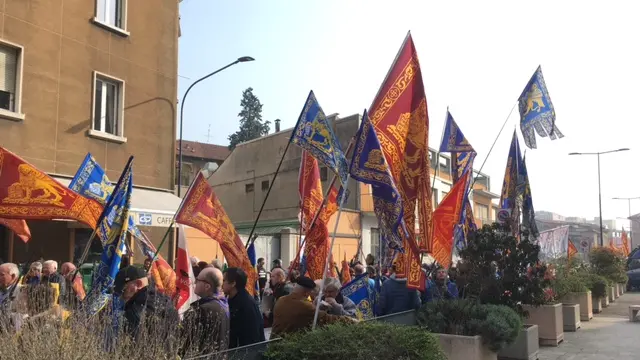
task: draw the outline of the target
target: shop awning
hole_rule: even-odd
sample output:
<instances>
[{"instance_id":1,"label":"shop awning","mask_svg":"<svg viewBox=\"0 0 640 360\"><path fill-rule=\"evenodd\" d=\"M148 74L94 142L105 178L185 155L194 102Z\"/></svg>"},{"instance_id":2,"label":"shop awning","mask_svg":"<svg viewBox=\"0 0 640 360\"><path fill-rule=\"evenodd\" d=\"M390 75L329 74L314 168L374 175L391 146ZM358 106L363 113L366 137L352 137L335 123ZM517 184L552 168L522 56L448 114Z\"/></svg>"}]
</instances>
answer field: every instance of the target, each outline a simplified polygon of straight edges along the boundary
<instances>
[{"instance_id":1,"label":"shop awning","mask_svg":"<svg viewBox=\"0 0 640 360\"><path fill-rule=\"evenodd\" d=\"M260 221L256 227L254 234L259 236L268 235L279 235L284 228L293 229L297 231L299 224L298 219L288 219L290 220L272 221ZM239 235L249 235L253 226L253 222L242 222L234 224L234 225Z\"/></svg>"},{"instance_id":2,"label":"shop awning","mask_svg":"<svg viewBox=\"0 0 640 360\"><path fill-rule=\"evenodd\" d=\"M170 224L174 215L181 203L181 199L169 191L158 189L143 188L134 186L131 201L131 207L130 212L133 216L135 220L135 224L139 226L166 227ZM70 183L71 179L57 176L52 176L58 181L67 187Z\"/></svg>"}]
</instances>

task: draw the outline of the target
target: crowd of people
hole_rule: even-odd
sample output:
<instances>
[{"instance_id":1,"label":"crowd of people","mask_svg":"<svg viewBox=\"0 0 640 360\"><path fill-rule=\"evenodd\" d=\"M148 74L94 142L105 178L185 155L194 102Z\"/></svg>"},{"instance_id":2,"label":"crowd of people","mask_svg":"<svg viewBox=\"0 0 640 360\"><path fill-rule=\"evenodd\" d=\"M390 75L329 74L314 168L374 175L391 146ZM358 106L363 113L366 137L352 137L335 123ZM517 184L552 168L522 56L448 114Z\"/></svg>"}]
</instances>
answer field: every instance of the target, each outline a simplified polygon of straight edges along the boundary
<instances>
[{"instance_id":1,"label":"crowd of people","mask_svg":"<svg viewBox=\"0 0 640 360\"><path fill-rule=\"evenodd\" d=\"M258 279L256 295L247 291L247 274L241 268L227 267L218 261L208 263L192 259L195 280L194 291L197 298L184 313L178 314L174 300L157 289L145 268L124 264L117 275L114 284L112 307L121 318L122 332L135 341L139 340L141 332L163 332L162 337L179 339L175 345L181 355L209 354L265 341L265 329L270 329L270 339L310 329L314 321L316 307L319 301L318 325L340 322L359 322L355 302L340 294L346 274L337 271L335 277L327 277L324 282L301 275L298 271L285 269L280 260L275 260L268 271L264 259L258 259L257 266ZM85 295L81 278L73 264L64 262L59 272L55 260L31 263L28 272L22 276L17 264L7 263L0 265L0 332L17 332L37 318L46 319L62 324L75 314L82 314L89 296ZM369 254L364 264L354 260L348 265L349 279L365 275L371 292L376 294L378 316L419 308L422 303L440 299L449 299L459 296L453 275L443 269L433 269L426 266L422 269L429 275L424 292L407 289L407 280L398 276L393 267L382 269L375 265L375 259ZM162 322L162 330L153 327ZM324 291L320 298L319 290L322 286Z\"/></svg>"}]
</instances>

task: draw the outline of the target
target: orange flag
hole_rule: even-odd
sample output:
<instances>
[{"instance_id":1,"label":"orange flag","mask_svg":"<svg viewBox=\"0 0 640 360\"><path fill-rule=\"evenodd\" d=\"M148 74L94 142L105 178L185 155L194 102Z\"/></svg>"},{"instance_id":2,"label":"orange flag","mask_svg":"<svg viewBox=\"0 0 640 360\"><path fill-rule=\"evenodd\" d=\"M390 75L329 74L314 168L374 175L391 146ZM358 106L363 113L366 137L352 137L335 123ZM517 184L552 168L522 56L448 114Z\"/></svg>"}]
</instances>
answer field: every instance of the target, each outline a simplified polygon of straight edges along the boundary
<instances>
[{"instance_id":1,"label":"orange flag","mask_svg":"<svg viewBox=\"0 0 640 360\"><path fill-rule=\"evenodd\" d=\"M438 263L447 268L451 265L454 240L454 228L459 222L470 175L468 170L463 177L459 179L449 193L446 195L433 214L433 250L432 255Z\"/></svg>"},{"instance_id":2,"label":"orange flag","mask_svg":"<svg viewBox=\"0 0 640 360\"><path fill-rule=\"evenodd\" d=\"M183 205L176 215L176 222L182 224L193 227L208 235L211 239L218 241L229 266L242 268L248 276L246 288L250 294L254 294L258 275L249 258L246 249L219 200L202 174L198 173L197 177L185 197Z\"/></svg>"},{"instance_id":3,"label":"orange flag","mask_svg":"<svg viewBox=\"0 0 640 360\"><path fill-rule=\"evenodd\" d=\"M420 266L419 251L428 251L432 217L432 203L430 187L430 172L428 142L428 124L427 103L418 59L412 38L409 32L396 58L369 111L372 123L375 127L381 146L404 205L404 220L409 233L409 238L403 241L405 253L395 258L399 276L407 276L409 288L420 289L424 288L425 278ZM413 231L416 227L416 204L418 209L419 244Z\"/></svg>"},{"instance_id":4,"label":"orange flag","mask_svg":"<svg viewBox=\"0 0 640 360\"><path fill-rule=\"evenodd\" d=\"M306 260L306 271L309 277L315 280L322 279L327 257L329 256L330 241L327 225L330 218L338 209L337 201L338 191L334 186L329 193L325 206L322 209L314 226L310 228L311 217L308 222L305 240L304 257ZM318 161L307 152L303 152L301 167L301 173L308 174L299 180L304 183L304 189L305 193L301 195L303 206L303 212L305 211L304 207L307 202L315 209L310 216L313 217L321 204L323 199L321 182L319 172ZM331 260L329 272L335 273Z\"/></svg>"},{"instance_id":5,"label":"orange flag","mask_svg":"<svg viewBox=\"0 0 640 360\"><path fill-rule=\"evenodd\" d=\"M346 251L344 254L344 259L342 262L342 266L341 270L342 276L342 283L343 285L349 283L353 279L351 279L349 263L347 260L346 255Z\"/></svg>"},{"instance_id":6,"label":"orange flag","mask_svg":"<svg viewBox=\"0 0 640 360\"><path fill-rule=\"evenodd\" d=\"M621 238L622 242L622 249L621 249L624 255L624 256L628 256L630 252L630 248L628 236L626 232L623 227L622 232Z\"/></svg>"},{"instance_id":7,"label":"orange flag","mask_svg":"<svg viewBox=\"0 0 640 360\"><path fill-rule=\"evenodd\" d=\"M102 206L95 201L84 197L69 189L46 174L0 146L0 217L11 219L36 219L40 220L63 219L76 220L94 228L103 210Z\"/></svg>"},{"instance_id":8,"label":"orange flag","mask_svg":"<svg viewBox=\"0 0 640 360\"><path fill-rule=\"evenodd\" d=\"M567 255L568 259L570 259L578 253L578 250L570 239L568 239L568 251Z\"/></svg>"},{"instance_id":9,"label":"orange flag","mask_svg":"<svg viewBox=\"0 0 640 360\"><path fill-rule=\"evenodd\" d=\"M13 219L6 219L0 218L0 224L6 227L15 233L22 241L26 243L30 240L31 236L30 230L25 220Z\"/></svg>"}]
</instances>

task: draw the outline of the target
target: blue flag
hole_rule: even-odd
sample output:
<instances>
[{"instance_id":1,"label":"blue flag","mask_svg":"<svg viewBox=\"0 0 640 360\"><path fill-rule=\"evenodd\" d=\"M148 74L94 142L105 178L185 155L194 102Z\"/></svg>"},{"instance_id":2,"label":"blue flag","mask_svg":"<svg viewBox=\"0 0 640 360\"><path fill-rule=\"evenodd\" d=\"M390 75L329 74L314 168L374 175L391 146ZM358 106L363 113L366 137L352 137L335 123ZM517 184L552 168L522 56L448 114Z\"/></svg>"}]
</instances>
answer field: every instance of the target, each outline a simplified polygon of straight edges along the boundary
<instances>
[{"instance_id":1,"label":"blue flag","mask_svg":"<svg viewBox=\"0 0 640 360\"><path fill-rule=\"evenodd\" d=\"M539 231L535 219L535 213L533 205L531 190L525 158L523 157L521 165L523 165L519 168L518 185L518 192L522 199L522 225L525 230L527 230L531 239L536 239L539 235Z\"/></svg>"},{"instance_id":2,"label":"blue flag","mask_svg":"<svg viewBox=\"0 0 640 360\"><path fill-rule=\"evenodd\" d=\"M451 153L451 165L453 181L454 185L460 179L471 179L463 176L467 171L473 171L473 163L477 153L468 141L457 124L449 111L447 109L447 118L442 141L439 151ZM468 197L468 190L465 194L464 205L461 210L460 220L454 229L454 234L455 250L459 251L466 247L466 235L468 231L477 229L474 220L473 222L472 209Z\"/></svg>"},{"instance_id":3,"label":"blue flag","mask_svg":"<svg viewBox=\"0 0 640 360\"><path fill-rule=\"evenodd\" d=\"M503 184L499 206L501 210L507 212L500 219L500 221L508 223L514 233L517 233L517 219L519 219L519 206L518 202L519 198L518 184L519 170L523 165L516 131L514 131L506 166Z\"/></svg>"},{"instance_id":4,"label":"blue flag","mask_svg":"<svg viewBox=\"0 0 640 360\"><path fill-rule=\"evenodd\" d=\"M348 166L345 155L342 150L340 144L314 94L311 90L295 127L292 133L291 141L310 153L317 160L337 174L343 187L346 187L348 175Z\"/></svg>"},{"instance_id":5,"label":"blue flag","mask_svg":"<svg viewBox=\"0 0 640 360\"><path fill-rule=\"evenodd\" d=\"M130 202L133 181L132 176L132 163L133 157L130 158L105 207L96 231L103 240L104 246L100 261L94 276L93 286L90 295L89 308L91 313L95 314L103 308L109 301L109 292L113 286L115 278L119 270L123 252L126 250L126 236L128 225Z\"/></svg>"},{"instance_id":6,"label":"blue flag","mask_svg":"<svg viewBox=\"0 0 640 360\"><path fill-rule=\"evenodd\" d=\"M106 173L90 153L88 153L76 173L69 186L70 189L84 196L97 201L104 206L112 192L114 187L106 175ZM129 216L128 232L137 239L144 241L144 237L135 224L134 216ZM104 245L104 239L102 239Z\"/></svg>"},{"instance_id":7,"label":"blue flag","mask_svg":"<svg viewBox=\"0 0 640 360\"><path fill-rule=\"evenodd\" d=\"M356 315L359 320L364 320L374 318L373 300L373 295L371 292L368 279L367 274L361 274L350 282L344 285L340 291L343 297L347 297L355 303L356 307Z\"/></svg>"},{"instance_id":8,"label":"blue flag","mask_svg":"<svg viewBox=\"0 0 640 360\"><path fill-rule=\"evenodd\" d=\"M539 66L524 89L518 100L521 120L520 121L521 130L525 141L526 146L532 149L536 149L536 144L535 131L540 137L545 137L549 136L551 140L564 137L555 124L556 116L554 107L549 96L540 66Z\"/></svg>"},{"instance_id":9,"label":"blue flag","mask_svg":"<svg viewBox=\"0 0 640 360\"><path fill-rule=\"evenodd\" d=\"M378 219L381 237L388 245L389 249L402 251L402 231L406 231L403 219L403 202L395 184L388 165L383 153L375 130L365 110L361 125L355 137L355 145L350 170L351 176L355 179L371 186L375 212Z\"/></svg>"}]
</instances>

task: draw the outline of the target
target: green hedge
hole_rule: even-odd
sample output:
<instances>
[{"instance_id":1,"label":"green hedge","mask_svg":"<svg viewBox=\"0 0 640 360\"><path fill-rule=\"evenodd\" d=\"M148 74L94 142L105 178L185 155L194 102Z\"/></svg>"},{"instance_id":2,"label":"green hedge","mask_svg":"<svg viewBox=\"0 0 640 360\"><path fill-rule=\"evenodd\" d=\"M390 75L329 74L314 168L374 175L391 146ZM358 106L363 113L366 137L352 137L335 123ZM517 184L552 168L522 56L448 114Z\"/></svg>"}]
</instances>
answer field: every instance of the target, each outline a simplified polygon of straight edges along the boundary
<instances>
[{"instance_id":1,"label":"green hedge","mask_svg":"<svg viewBox=\"0 0 640 360\"><path fill-rule=\"evenodd\" d=\"M560 300L570 293L585 292L589 290L585 277L580 275L575 272L563 271L565 272L558 272L555 279L552 282L552 287L555 293L556 299Z\"/></svg>"},{"instance_id":2,"label":"green hedge","mask_svg":"<svg viewBox=\"0 0 640 360\"><path fill-rule=\"evenodd\" d=\"M312 331L289 335L282 340L271 344L265 354L265 359L276 360L339 360L343 359L358 360L389 359L416 360L446 360L446 356L441 349L437 338L432 334L416 326L401 326L383 323L368 322L353 324L335 324Z\"/></svg>"},{"instance_id":3,"label":"green hedge","mask_svg":"<svg viewBox=\"0 0 640 360\"><path fill-rule=\"evenodd\" d=\"M430 331L436 333L469 336L481 335L484 343L493 351L497 351L514 342L523 326L521 317L511 308L503 305L483 305L471 300L449 300L426 303L420 310L418 314L418 323Z\"/></svg>"},{"instance_id":4,"label":"green hedge","mask_svg":"<svg viewBox=\"0 0 640 360\"><path fill-rule=\"evenodd\" d=\"M607 292L606 291L607 286L609 286L609 282L603 277L592 272L585 272L580 275L582 277L585 284L587 288L591 290L593 298L602 298L606 297Z\"/></svg>"}]
</instances>

